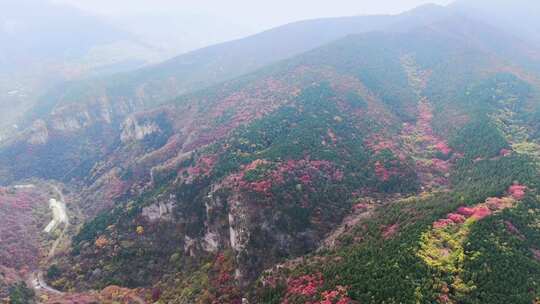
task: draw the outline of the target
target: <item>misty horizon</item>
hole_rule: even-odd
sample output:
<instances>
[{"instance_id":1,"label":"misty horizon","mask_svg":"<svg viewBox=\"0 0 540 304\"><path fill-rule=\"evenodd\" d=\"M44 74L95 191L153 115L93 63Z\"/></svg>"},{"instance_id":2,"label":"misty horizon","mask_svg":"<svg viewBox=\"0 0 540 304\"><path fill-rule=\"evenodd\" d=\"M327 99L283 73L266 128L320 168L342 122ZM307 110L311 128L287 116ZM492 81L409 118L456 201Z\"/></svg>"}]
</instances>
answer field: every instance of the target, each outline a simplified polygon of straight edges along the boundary
<instances>
[{"instance_id":1,"label":"misty horizon","mask_svg":"<svg viewBox=\"0 0 540 304\"><path fill-rule=\"evenodd\" d=\"M392 303L540 304L540 0L508 0L252 1L244 0L0 0L0 304L369 304Z\"/></svg>"},{"instance_id":2,"label":"misty horizon","mask_svg":"<svg viewBox=\"0 0 540 304\"><path fill-rule=\"evenodd\" d=\"M324 1L311 1L303 0L292 2L280 0L269 3L257 3L252 1L242 0L227 1L226 3L220 2L183 1L179 3L172 0L161 0L153 1L137 0L133 1L121 0L112 2L101 0L94 1L82 0L50 0L54 2L68 4L94 14L112 17L125 17L163 14L168 15L175 14L180 15L204 15L237 22L242 25L251 27L257 31L263 30L293 22L304 20L334 17L369 15L392 14L398 14L425 4L449 5L453 0L384 0L375 2L367 1L338 0L331 3Z\"/></svg>"}]
</instances>

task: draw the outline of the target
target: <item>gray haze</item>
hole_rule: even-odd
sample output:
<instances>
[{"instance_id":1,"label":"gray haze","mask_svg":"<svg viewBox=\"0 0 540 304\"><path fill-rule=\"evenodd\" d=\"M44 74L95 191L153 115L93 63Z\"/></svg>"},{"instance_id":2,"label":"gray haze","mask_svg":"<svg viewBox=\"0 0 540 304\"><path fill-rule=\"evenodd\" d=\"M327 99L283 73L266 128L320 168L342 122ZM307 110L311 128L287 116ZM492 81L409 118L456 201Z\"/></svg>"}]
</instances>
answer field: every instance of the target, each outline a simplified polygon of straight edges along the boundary
<instances>
[{"instance_id":1,"label":"gray haze","mask_svg":"<svg viewBox=\"0 0 540 304\"><path fill-rule=\"evenodd\" d=\"M9 133L18 128L16 123L20 116L34 106L37 101L53 87L63 82L108 75L154 64L203 47L248 36L274 27L301 20L333 17L384 14L397 14L427 3L449 5L453 0L283 0L263 1L241 0L9 0L0 0L0 142L4 133ZM540 0L457 0L448 8L463 14L540 45ZM319 31L314 40L321 39ZM299 46L305 41L296 41Z\"/></svg>"},{"instance_id":2,"label":"gray haze","mask_svg":"<svg viewBox=\"0 0 540 304\"><path fill-rule=\"evenodd\" d=\"M338 0L331 1L323 0L274 0L270 1L232 0L223 1L219 0L124 0L55 0L59 2L68 3L98 14L104 14L115 17L158 14L162 13L182 15L203 15L215 17L221 20L227 20L232 24L236 24L248 28L254 32L299 20L316 18L373 14L393 14L402 12L427 3L433 3L445 5L451 3L451 0Z\"/></svg>"}]
</instances>

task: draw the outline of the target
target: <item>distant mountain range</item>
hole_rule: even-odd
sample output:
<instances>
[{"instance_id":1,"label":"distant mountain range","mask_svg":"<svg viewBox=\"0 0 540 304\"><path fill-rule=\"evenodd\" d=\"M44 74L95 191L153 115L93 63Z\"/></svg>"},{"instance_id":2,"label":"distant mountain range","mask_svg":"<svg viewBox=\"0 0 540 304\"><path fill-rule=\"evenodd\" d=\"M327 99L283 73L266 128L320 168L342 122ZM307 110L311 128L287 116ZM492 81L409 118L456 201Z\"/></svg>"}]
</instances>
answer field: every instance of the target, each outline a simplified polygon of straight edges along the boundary
<instances>
[{"instance_id":1,"label":"distant mountain range","mask_svg":"<svg viewBox=\"0 0 540 304\"><path fill-rule=\"evenodd\" d=\"M175 16L156 18L139 16L136 23L132 20L123 20L91 15L76 8L48 1L26 0L18 1L8 0L3 2L0 14L0 107L0 139L15 130L12 126L20 123L21 116L38 102L38 98L55 86L65 82L103 76L133 70L171 57L176 52L191 50L221 40L215 35L222 35L223 39L227 37L239 37L233 33L242 31L238 28L211 18L218 30L201 24L189 32L183 26L187 22L192 22L185 17ZM165 35L159 34L155 24L170 28ZM198 16L197 20L202 23L208 23L209 17ZM209 32L213 32L214 36L210 37Z\"/></svg>"},{"instance_id":2,"label":"distant mountain range","mask_svg":"<svg viewBox=\"0 0 540 304\"><path fill-rule=\"evenodd\" d=\"M67 6L51 4L47 1L21 0L7 0L2 2L2 9L0 13L0 120L0 138L13 129L13 125L18 123L22 115L35 104L37 98L53 86L66 81L97 75L125 71L143 66L145 62L157 56L157 51L140 41L132 34L114 27L104 20Z\"/></svg>"},{"instance_id":3,"label":"distant mountain range","mask_svg":"<svg viewBox=\"0 0 540 304\"><path fill-rule=\"evenodd\" d=\"M34 1L30 0L14 1L3 1L0 15L1 33L3 44L2 51L11 57L10 62L14 64L26 63L29 61L45 61L80 57L85 55L90 49L96 46L110 43L120 40L131 39L130 34L113 28L98 18L86 14L76 9L70 7L50 4L45 1Z\"/></svg>"},{"instance_id":4,"label":"distant mountain range","mask_svg":"<svg viewBox=\"0 0 540 304\"><path fill-rule=\"evenodd\" d=\"M540 23L537 17L540 12L540 3L534 1L522 0L513 1L499 0L492 1L482 0L458 0L449 7L454 9L465 15L481 20L511 34L515 35L525 40L528 40L540 46ZM523 9L525 7L528 9Z\"/></svg>"}]
</instances>

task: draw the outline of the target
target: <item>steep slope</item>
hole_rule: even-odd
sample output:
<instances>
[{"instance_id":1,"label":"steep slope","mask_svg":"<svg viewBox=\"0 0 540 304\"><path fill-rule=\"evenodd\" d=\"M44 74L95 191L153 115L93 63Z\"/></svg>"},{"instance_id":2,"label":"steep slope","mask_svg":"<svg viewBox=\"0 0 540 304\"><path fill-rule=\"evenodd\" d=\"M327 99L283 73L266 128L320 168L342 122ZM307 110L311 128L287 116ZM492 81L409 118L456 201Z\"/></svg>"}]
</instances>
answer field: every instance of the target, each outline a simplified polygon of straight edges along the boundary
<instances>
[{"instance_id":1,"label":"steep slope","mask_svg":"<svg viewBox=\"0 0 540 304\"><path fill-rule=\"evenodd\" d=\"M404 63L413 85L418 86L423 96L419 105L419 117L414 132L407 131L411 126L404 126L406 143L410 133L420 137L416 141L437 143L437 138L425 138L430 125L439 125L438 137L448 134L448 145L458 159L450 162L449 179L451 186L442 192L434 192L377 206L374 213L369 199L360 197L357 201L356 221L348 220L352 224L339 228L340 237L331 234L332 240L322 247L320 253L284 263L265 272L258 282L258 289L251 299L265 303L528 303L537 301L540 293L537 287L540 277L540 265L537 252L540 231L535 223L540 201L537 192L539 172L538 159L532 151L538 151L538 138L532 139L529 134L536 133L533 119L526 123L529 111L538 112L538 87L535 80L530 84L517 77L521 72L514 70L515 75L494 72L509 70L511 63L502 69L490 55L490 60L483 63L480 57L473 61L481 66L487 64L479 74L455 74L456 70L437 60L451 75L438 74L438 69L414 69L409 57ZM485 32L468 43L485 51L487 45L479 42L493 42L492 31ZM452 97L446 94L455 89L449 80L470 81ZM456 35L463 28L454 23L451 32ZM422 176L422 158L414 157L419 160L420 180ZM418 63L427 58L419 57L418 52L414 58ZM426 102L433 104L434 113L430 112ZM506 288L509 282L519 282L511 288ZM460 60L474 58L461 54ZM431 46L429 50L431 57L436 47ZM470 29L460 33L469 37ZM521 146L537 147L521 150ZM524 139L526 144L515 144Z\"/></svg>"},{"instance_id":2,"label":"steep slope","mask_svg":"<svg viewBox=\"0 0 540 304\"><path fill-rule=\"evenodd\" d=\"M483 273L470 251L483 251L507 262L513 262L492 249L500 243L479 243L487 228L483 220L509 220L500 216L518 217L511 222L527 241L515 245L519 268L529 264L531 271L512 276L534 287L540 279L536 272L537 228L524 229L535 222L524 211L537 204L534 190L540 178L534 152L539 140L534 114L539 111L537 78L515 56L534 62L529 52L521 52L521 42L468 19L453 18L401 33L375 33L351 36L249 75L178 99L174 104L132 116L124 124L114 150L92 168L83 208L88 215L100 214L85 224L73 240L71 254L59 258L57 266L61 271L48 278L53 286L62 290L100 288L113 284L154 289L151 296L166 303L237 303L248 297L255 303L313 303L396 302L471 301L482 297L498 279L484 283L474 275ZM466 260L432 261L430 251L440 250L442 256L462 256L467 245ZM539 295L536 288L528 293L511 293L510 298L530 301ZM262 279L257 281L264 270L295 257ZM453 247L446 247L437 241L447 236ZM382 286L400 286L390 290Z\"/></svg>"},{"instance_id":3,"label":"steep slope","mask_svg":"<svg viewBox=\"0 0 540 304\"><path fill-rule=\"evenodd\" d=\"M442 7L428 6L397 16L373 16L327 19L308 21L291 24L240 40L222 44L183 55L162 64L131 73L112 77L65 84L49 91L30 112L26 120L29 124L15 141L15 154L20 155L20 149L27 150L25 142L30 138L31 148L40 151L31 155L48 154L49 166L30 155L25 157L26 169L10 171L19 173L15 176L0 176L0 182L32 176L36 176L66 181L86 175L94 162L114 149L123 121L130 113L156 105L179 95L184 92L196 90L250 72L267 65L314 48L349 34L389 28L389 30L403 30L441 18L447 14ZM54 166L65 162L70 166ZM85 155L84 159L76 159L80 155ZM13 142L3 143L9 147ZM37 173L34 168L41 168ZM51 170L51 165L57 169Z\"/></svg>"},{"instance_id":4,"label":"steep slope","mask_svg":"<svg viewBox=\"0 0 540 304\"><path fill-rule=\"evenodd\" d=\"M148 108L185 93L192 92L253 71L265 66L318 47L349 34L367 32L375 30L403 30L439 19L448 14L442 7L427 6L396 16L366 16L313 20L290 24L242 39L213 46L189 53L160 64L129 73L106 78L94 79L84 82L69 83L52 90L41 99L39 105L28 114L25 120L25 127L32 123L38 118L45 118L51 116L55 119L64 119L82 112L88 117L80 118L88 125L93 125L97 122L109 124L111 116L124 118L127 113ZM104 108L101 113L91 113L90 109L97 107Z\"/></svg>"}]
</instances>

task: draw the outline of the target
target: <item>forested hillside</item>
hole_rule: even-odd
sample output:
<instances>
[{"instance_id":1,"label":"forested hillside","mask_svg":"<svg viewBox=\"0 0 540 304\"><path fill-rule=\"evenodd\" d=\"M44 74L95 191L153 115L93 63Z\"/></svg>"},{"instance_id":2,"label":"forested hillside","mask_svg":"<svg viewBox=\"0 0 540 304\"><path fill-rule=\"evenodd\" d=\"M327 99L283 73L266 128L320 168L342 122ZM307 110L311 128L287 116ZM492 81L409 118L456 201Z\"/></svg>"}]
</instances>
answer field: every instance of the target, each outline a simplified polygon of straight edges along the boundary
<instances>
[{"instance_id":1,"label":"forested hillside","mask_svg":"<svg viewBox=\"0 0 540 304\"><path fill-rule=\"evenodd\" d=\"M78 131L92 127L96 124L114 124L114 117L123 120L128 114L160 105L180 95L194 92L255 71L261 68L321 46L351 34L379 31L403 31L447 17L451 12L437 6L424 6L399 15L363 16L320 19L304 21L289 24L241 39L212 46L184 54L162 63L126 73L121 73L108 77L65 83L49 91L40 98L38 105L30 111L20 123L27 127L39 119L46 119L48 128L64 133L65 129L49 122L50 120L77 120L79 124L67 126L68 131ZM100 111L91 110L99 107Z\"/></svg>"},{"instance_id":2,"label":"forested hillside","mask_svg":"<svg viewBox=\"0 0 540 304\"><path fill-rule=\"evenodd\" d=\"M0 182L7 183L29 178L56 179L72 186L70 212L76 216L70 241L42 265L44 280L59 293L45 294L44 303L79 300L83 303L125 301L139 303L310 303L314 304L393 303L536 303L540 301L540 197L537 190L540 182L540 54L535 47L489 25L431 6L415 11L427 17L418 22L410 15L383 30L350 35L303 51L284 48L280 55L251 67L285 59L219 84L215 78L201 77L213 85L177 97L157 107L137 112L153 96L130 85L103 88L99 82L79 89L91 99L103 92L98 108L88 107L84 99L75 98L35 122L22 136L0 148ZM276 44L285 42L269 34L283 31L288 40L301 23L178 58L177 63L223 47L237 48L246 61L237 73L247 72L252 43L267 36ZM151 71L170 69L161 76L184 71L173 61ZM163 85L163 79L148 71L133 75ZM10 295L26 295L24 286L15 286ZM206 64L213 65L212 56L199 59ZM136 91L141 98L133 101L131 94ZM188 84L174 80L172 86Z\"/></svg>"}]
</instances>

